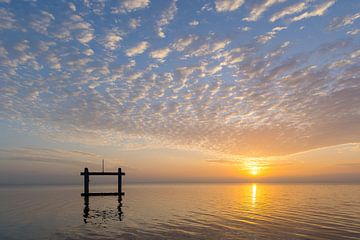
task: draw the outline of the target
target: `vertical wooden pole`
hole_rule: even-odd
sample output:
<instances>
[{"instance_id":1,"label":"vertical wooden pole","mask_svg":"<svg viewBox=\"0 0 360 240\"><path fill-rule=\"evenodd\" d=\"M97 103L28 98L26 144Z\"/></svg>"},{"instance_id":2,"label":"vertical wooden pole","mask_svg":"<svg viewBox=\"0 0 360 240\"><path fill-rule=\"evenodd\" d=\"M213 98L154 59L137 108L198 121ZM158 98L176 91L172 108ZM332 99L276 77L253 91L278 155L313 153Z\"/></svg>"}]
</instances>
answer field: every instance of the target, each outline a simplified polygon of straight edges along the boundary
<instances>
[{"instance_id":1,"label":"vertical wooden pole","mask_svg":"<svg viewBox=\"0 0 360 240\"><path fill-rule=\"evenodd\" d=\"M84 171L84 195L87 196L89 195L89 172L88 168L85 168Z\"/></svg>"},{"instance_id":2,"label":"vertical wooden pole","mask_svg":"<svg viewBox=\"0 0 360 240\"><path fill-rule=\"evenodd\" d=\"M122 173L121 168L118 168L118 193L120 197L122 193Z\"/></svg>"}]
</instances>

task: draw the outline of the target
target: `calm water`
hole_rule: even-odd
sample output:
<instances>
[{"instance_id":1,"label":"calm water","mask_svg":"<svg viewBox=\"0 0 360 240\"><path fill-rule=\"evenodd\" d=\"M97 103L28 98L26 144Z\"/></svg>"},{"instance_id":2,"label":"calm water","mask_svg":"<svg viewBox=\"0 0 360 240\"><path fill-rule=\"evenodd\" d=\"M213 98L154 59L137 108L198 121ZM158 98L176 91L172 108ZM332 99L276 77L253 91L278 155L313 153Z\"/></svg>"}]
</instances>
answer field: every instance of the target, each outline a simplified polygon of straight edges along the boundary
<instances>
[{"instance_id":1,"label":"calm water","mask_svg":"<svg viewBox=\"0 0 360 240\"><path fill-rule=\"evenodd\" d=\"M81 186L46 187L0 187L0 239L360 239L360 185L297 185L281 184L277 185L265 184L187 184L185 185L126 185L126 195L119 204L117 197L90 197L88 204L80 196ZM111 190L104 186L102 190Z\"/></svg>"}]
</instances>

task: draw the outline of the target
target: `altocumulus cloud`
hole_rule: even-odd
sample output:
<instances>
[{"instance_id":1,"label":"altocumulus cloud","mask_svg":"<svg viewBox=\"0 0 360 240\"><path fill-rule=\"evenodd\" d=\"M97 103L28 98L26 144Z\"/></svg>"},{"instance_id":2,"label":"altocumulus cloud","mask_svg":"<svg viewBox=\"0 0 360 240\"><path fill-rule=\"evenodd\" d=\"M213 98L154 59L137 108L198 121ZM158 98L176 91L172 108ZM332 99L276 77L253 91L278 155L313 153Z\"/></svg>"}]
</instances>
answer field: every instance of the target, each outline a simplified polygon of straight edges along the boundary
<instances>
[{"instance_id":1,"label":"altocumulus cloud","mask_svg":"<svg viewBox=\"0 0 360 240\"><path fill-rule=\"evenodd\" d=\"M0 80L0 119L50 138L89 144L115 145L125 149L156 147L196 148L230 154L254 156L284 155L326 146L360 141L360 101L359 34L355 24L359 18L357 8L347 7L340 1L310 1L291 3L283 0L245 1L236 0L216 1L200 4L195 2L189 7L186 2L138 0L114 2L85 2L50 4L46 2L28 2L18 3L32 14L24 17L18 9L18 5L8 1L0 5ZM296 24L302 24L304 36L316 33L316 37L309 41L294 33L300 27ZM320 31L309 22L312 17L322 18ZM336 11L336 6L343 4L345 11L340 13ZM202 24L189 24L195 19Z\"/></svg>"}]
</instances>

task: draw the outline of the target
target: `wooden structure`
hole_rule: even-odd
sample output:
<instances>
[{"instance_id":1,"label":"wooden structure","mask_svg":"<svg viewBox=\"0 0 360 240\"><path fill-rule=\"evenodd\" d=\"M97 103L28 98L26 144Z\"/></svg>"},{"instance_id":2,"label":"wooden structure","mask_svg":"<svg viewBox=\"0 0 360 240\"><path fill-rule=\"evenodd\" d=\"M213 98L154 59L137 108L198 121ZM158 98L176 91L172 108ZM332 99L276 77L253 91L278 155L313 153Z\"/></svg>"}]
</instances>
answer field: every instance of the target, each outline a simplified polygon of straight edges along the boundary
<instances>
[{"instance_id":1,"label":"wooden structure","mask_svg":"<svg viewBox=\"0 0 360 240\"><path fill-rule=\"evenodd\" d=\"M118 172L89 172L88 168L86 168L85 167L84 172L81 172L80 176L84 176L84 192L80 195L83 196L122 196L126 193L122 192L122 176L126 175L124 174L126 173L122 172L121 168L118 168ZM89 190L89 178L91 175L112 176L110 175L117 176L118 176L118 192L95 192L91 193Z\"/></svg>"}]
</instances>

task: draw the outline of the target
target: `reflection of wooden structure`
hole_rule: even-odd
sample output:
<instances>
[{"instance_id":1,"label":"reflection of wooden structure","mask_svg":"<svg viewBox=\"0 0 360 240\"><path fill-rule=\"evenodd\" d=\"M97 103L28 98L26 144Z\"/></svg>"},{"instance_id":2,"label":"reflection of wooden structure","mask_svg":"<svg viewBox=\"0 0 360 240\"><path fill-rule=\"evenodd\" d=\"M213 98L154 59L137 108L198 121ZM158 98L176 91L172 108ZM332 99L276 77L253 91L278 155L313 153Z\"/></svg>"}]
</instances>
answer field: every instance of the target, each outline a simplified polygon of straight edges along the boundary
<instances>
[{"instance_id":1,"label":"reflection of wooden structure","mask_svg":"<svg viewBox=\"0 0 360 240\"><path fill-rule=\"evenodd\" d=\"M88 168L85 168L83 173L82 171L81 174L82 175L84 176L84 193L81 194L81 196L111 196L115 195L116 196L120 196L124 195L124 192L122 192L122 176L126 174L123 172L122 172L121 168L118 168L118 172L89 172ZM118 176L118 192L112 192L98 193L100 192L90 193L89 190L89 177L90 175L94 175L109 176L109 175Z\"/></svg>"}]
</instances>

